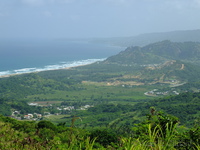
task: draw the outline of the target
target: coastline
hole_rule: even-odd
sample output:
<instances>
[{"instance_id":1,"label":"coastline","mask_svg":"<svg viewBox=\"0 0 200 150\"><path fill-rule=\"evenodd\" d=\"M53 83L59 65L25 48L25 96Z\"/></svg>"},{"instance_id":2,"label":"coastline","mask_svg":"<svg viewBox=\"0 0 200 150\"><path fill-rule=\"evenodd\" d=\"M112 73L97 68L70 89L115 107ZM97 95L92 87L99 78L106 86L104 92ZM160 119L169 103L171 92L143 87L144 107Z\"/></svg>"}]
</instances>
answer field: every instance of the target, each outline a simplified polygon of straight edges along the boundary
<instances>
[{"instance_id":1,"label":"coastline","mask_svg":"<svg viewBox=\"0 0 200 150\"><path fill-rule=\"evenodd\" d=\"M76 61L61 63L56 64L52 65L48 65L43 67L33 68L25 68L13 70L3 71L0 72L0 78L4 78L12 76L20 75L30 73L36 73L46 71L58 70L65 69L71 69L77 67L88 65L98 62L105 60L107 58L104 58L100 59L89 59Z\"/></svg>"},{"instance_id":2,"label":"coastline","mask_svg":"<svg viewBox=\"0 0 200 150\"><path fill-rule=\"evenodd\" d=\"M27 72L21 73L17 73L4 75L0 75L0 79L3 78L7 78L13 76L21 75L25 74L36 73L48 71L61 70L66 70L75 68L88 65L95 63L94 61L93 63L85 64L74 66L62 68L56 69L51 69L39 71Z\"/></svg>"}]
</instances>

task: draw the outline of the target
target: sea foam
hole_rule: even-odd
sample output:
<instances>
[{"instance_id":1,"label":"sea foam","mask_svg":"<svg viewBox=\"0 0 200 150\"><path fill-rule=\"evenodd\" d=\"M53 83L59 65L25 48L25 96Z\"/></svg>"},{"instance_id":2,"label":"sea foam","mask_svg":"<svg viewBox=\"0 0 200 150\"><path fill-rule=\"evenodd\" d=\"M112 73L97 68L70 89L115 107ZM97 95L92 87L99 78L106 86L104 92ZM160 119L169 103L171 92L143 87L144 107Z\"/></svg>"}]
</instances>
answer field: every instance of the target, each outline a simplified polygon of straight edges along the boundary
<instances>
[{"instance_id":1,"label":"sea foam","mask_svg":"<svg viewBox=\"0 0 200 150\"><path fill-rule=\"evenodd\" d=\"M103 59L89 59L77 61L63 62L61 62L57 64L53 65L49 65L39 68L25 68L13 70L1 71L0 73L0 77L2 77L10 75L18 74L29 73L38 72L52 70L63 69L67 68L80 66L85 65L91 64L96 62L105 60L105 58L101 58Z\"/></svg>"}]
</instances>

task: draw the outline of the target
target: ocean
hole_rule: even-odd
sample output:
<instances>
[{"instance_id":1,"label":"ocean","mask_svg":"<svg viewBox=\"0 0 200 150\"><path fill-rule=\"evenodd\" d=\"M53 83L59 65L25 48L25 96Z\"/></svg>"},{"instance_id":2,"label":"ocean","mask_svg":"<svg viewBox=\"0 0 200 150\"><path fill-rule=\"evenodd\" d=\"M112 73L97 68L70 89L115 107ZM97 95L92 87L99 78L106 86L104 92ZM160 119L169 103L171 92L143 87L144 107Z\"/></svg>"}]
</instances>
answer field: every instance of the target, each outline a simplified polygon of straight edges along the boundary
<instances>
[{"instance_id":1,"label":"ocean","mask_svg":"<svg viewBox=\"0 0 200 150\"><path fill-rule=\"evenodd\" d=\"M88 41L74 40L64 40L36 39L38 40L32 39L0 39L0 76L10 75L11 74L17 74L26 73L49 70L62 69L68 67L74 67L76 66L90 64L95 62L104 60L108 57L117 54L125 48L103 44L87 42Z\"/></svg>"}]
</instances>

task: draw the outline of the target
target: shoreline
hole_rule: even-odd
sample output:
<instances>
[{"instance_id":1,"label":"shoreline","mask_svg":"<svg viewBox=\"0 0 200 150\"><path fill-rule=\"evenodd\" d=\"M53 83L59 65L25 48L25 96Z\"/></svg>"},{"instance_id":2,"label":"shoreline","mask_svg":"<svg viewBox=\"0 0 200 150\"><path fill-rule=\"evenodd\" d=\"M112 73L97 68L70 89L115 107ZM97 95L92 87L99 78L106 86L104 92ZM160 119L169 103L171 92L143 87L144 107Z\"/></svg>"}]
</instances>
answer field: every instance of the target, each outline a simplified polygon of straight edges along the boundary
<instances>
[{"instance_id":1,"label":"shoreline","mask_svg":"<svg viewBox=\"0 0 200 150\"><path fill-rule=\"evenodd\" d=\"M79 67L92 64L98 62L104 61L107 58L102 58L100 59L88 59L76 61L68 62L64 63L60 63L53 65L48 65L43 67L27 68L16 69L14 70L0 71L0 78L4 78L13 76L25 74L30 73L36 73L45 71L49 71L65 69L69 69L77 67Z\"/></svg>"},{"instance_id":2,"label":"shoreline","mask_svg":"<svg viewBox=\"0 0 200 150\"><path fill-rule=\"evenodd\" d=\"M92 63L79 65L75 66L62 68L54 69L50 69L39 71L27 72L21 73L17 73L4 75L0 75L0 79L3 78L7 78L13 76L21 75L25 74L36 73L48 71L52 71L56 70L54 71L59 70L66 70L75 68L88 65L95 63L95 62Z\"/></svg>"}]
</instances>

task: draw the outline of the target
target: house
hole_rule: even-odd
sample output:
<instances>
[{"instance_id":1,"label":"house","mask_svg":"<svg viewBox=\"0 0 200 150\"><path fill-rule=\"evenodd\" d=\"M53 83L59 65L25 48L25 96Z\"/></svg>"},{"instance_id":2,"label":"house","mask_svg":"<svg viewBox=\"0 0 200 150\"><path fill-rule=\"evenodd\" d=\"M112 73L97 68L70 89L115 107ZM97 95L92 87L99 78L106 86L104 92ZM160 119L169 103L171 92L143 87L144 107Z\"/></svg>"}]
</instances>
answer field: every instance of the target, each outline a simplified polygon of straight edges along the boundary
<instances>
[{"instance_id":1,"label":"house","mask_svg":"<svg viewBox=\"0 0 200 150\"><path fill-rule=\"evenodd\" d=\"M27 115L31 117L29 118L33 118L33 114L29 114Z\"/></svg>"},{"instance_id":2,"label":"house","mask_svg":"<svg viewBox=\"0 0 200 150\"><path fill-rule=\"evenodd\" d=\"M24 119L30 119L30 116L28 115L24 115Z\"/></svg>"},{"instance_id":3,"label":"house","mask_svg":"<svg viewBox=\"0 0 200 150\"><path fill-rule=\"evenodd\" d=\"M29 119L33 118L33 114L27 114L29 115L24 115L24 119Z\"/></svg>"},{"instance_id":4,"label":"house","mask_svg":"<svg viewBox=\"0 0 200 150\"><path fill-rule=\"evenodd\" d=\"M33 106L37 106L39 104L37 103L28 103L28 105Z\"/></svg>"}]
</instances>

